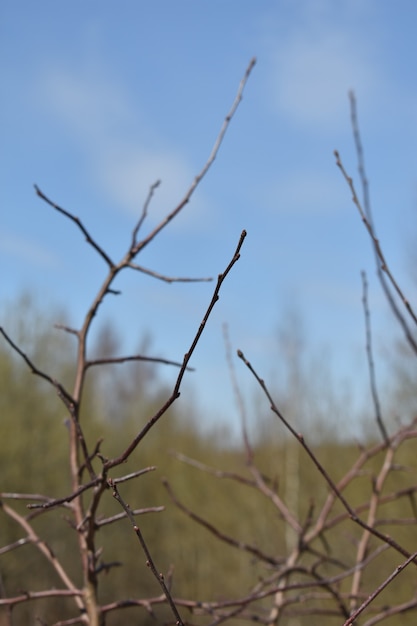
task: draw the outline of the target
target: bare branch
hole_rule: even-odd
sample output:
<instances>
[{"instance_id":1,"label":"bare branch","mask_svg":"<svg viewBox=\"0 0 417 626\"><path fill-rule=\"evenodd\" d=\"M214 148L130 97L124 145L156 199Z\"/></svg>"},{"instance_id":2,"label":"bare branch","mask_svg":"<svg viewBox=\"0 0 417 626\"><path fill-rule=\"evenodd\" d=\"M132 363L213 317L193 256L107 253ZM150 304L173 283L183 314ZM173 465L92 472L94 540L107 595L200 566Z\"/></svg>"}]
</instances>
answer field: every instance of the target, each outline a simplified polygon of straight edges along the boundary
<instances>
[{"instance_id":1,"label":"bare branch","mask_svg":"<svg viewBox=\"0 0 417 626\"><path fill-rule=\"evenodd\" d=\"M364 212L371 227L374 234L376 233L373 221L370 199L369 186L366 174L364 154L359 128L357 112L357 105L355 96L353 91L349 91L349 96L351 115L351 121L356 150L358 162L358 167L359 175L362 187ZM374 251L378 278L391 308L405 335L407 341L417 355L417 343L414 338L403 315L402 314L392 294L378 258L378 250L374 244Z\"/></svg>"},{"instance_id":2,"label":"bare branch","mask_svg":"<svg viewBox=\"0 0 417 626\"><path fill-rule=\"evenodd\" d=\"M396 281L387 263L381 247L380 243L375 234L372 225L369 221L364 211L357 195L355 187L352 178L349 177L343 165L338 152L334 151L337 165L341 171L352 193L352 200L359 212L363 222L368 232L379 260L380 269L385 272L398 295L402 301L405 307L415 324L417 324L417 318L412 308L410 303Z\"/></svg>"},{"instance_id":3,"label":"bare branch","mask_svg":"<svg viewBox=\"0 0 417 626\"><path fill-rule=\"evenodd\" d=\"M242 99L245 86L249 78L251 72L256 63L256 59L252 58L240 83L235 99L229 112L226 116L212 150L207 161L200 172L195 178L185 195L173 211L170 212L142 241L137 243L132 250L134 256L142 249L151 242L162 229L181 211L190 200L195 190L201 181L205 176L213 163L219 150L229 125Z\"/></svg>"},{"instance_id":4,"label":"bare branch","mask_svg":"<svg viewBox=\"0 0 417 626\"><path fill-rule=\"evenodd\" d=\"M111 468L122 463L126 460L149 431L159 420L180 395L180 389L183 377L187 368L192 355L203 332L209 317L216 303L219 299L219 293L224 280L240 257L240 251L246 236L246 231L242 231L238 244L232 259L223 273L219 274L217 282L212 298L197 332L188 351L184 357L183 363L176 381L172 394L156 414L152 417L120 456L114 459L104 462L104 471L108 471Z\"/></svg>"}]
</instances>

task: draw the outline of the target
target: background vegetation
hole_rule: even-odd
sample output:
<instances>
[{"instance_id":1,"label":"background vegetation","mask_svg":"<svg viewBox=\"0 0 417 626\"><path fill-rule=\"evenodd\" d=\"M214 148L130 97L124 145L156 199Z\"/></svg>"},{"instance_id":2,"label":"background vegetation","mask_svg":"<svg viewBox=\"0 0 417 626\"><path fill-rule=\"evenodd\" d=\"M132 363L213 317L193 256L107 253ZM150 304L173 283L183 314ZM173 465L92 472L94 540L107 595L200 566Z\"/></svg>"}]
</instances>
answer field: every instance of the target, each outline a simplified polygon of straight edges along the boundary
<instances>
[{"instance_id":1,"label":"background vegetation","mask_svg":"<svg viewBox=\"0 0 417 626\"><path fill-rule=\"evenodd\" d=\"M63 311L45 313L27 294L11 306L0 345L1 427L0 439L1 489L0 607L4 624L107 624L217 624L235 621L290 625L363 623L414 624L417 607L415 533L417 519L415 441L417 430L413 329L398 350L397 376L392 382L390 418L379 416L377 396L367 412L374 417L374 428L360 441L350 441L326 425L357 418L329 379L303 369L297 326L282 338L281 353L287 357L285 384L267 385L242 353L238 354L259 394L250 415L241 402L230 353L230 372L241 414L242 444L232 444L226 432L207 432L191 402L176 399L158 378L160 364L151 359L149 338L143 337L134 360L116 362L120 351L116 328L108 323L88 348L88 358L80 349L100 302L111 290L111 280L98 293L81 331L71 329ZM127 256L117 267L95 246L109 267L109 275L129 265L140 248L137 238L140 221ZM241 95L241 90L206 166L185 197L185 204L214 158ZM378 250L365 194L364 224L369 228L379 270L385 262ZM374 373L370 325L366 325L371 381ZM118 462L118 457L140 431L146 435ZM144 556L134 534L140 531L151 554ZM236 252L220 279L217 288L238 258L243 235ZM152 563L164 574L164 590L157 585L163 578L151 575ZM201 332L219 294L216 287L201 328ZM404 303L414 323L414 312L400 291L398 307ZM67 217L75 219L38 191L39 196ZM75 469L68 461L68 450L79 455ZM75 585L63 585L60 567ZM111 497L119 478L120 499ZM364 283L364 311L369 312ZM400 311L400 319L407 328L409 321ZM133 531L129 519L132 509L135 517ZM163 224L177 215L182 203ZM181 368L184 374L190 347ZM57 320L61 330L52 329Z\"/></svg>"}]
</instances>

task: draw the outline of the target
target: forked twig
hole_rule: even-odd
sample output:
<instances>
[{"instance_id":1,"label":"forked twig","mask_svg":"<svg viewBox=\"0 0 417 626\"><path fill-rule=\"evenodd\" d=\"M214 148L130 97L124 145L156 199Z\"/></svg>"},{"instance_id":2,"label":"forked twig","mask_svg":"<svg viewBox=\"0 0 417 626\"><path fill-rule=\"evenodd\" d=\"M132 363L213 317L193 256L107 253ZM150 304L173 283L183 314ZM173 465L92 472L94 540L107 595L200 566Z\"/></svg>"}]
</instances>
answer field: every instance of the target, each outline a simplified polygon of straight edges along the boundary
<instances>
[{"instance_id":1,"label":"forked twig","mask_svg":"<svg viewBox=\"0 0 417 626\"><path fill-rule=\"evenodd\" d=\"M245 86L256 63L256 58L252 58L240 83L238 89L237 94L229 112L226 116L211 152L205 164L199 173L195 177L191 185L180 202L144 239L133 246L132 251L134 255L150 243L156 236L184 207L190 200L196 188L207 173L212 165L217 155L229 125L242 99Z\"/></svg>"}]
</instances>

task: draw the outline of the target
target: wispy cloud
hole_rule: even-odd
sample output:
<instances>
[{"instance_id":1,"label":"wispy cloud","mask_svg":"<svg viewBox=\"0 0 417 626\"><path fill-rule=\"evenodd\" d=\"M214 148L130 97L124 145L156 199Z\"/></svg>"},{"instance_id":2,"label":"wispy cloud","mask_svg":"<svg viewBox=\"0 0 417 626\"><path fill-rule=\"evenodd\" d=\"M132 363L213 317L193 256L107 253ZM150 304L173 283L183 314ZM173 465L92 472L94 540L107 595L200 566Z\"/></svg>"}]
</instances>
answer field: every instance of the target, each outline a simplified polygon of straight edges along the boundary
<instances>
[{"instance_id":1,"label":"wispy cloud","mask_svg":"<svg viewBox=\"0 0 417 626\"><path fill-rule=\"evenodd\" d=\"M184 160L168 150L158 152L144 149L121 142L115 142L105 151L100 154L96 161L96 176L97 180L114 204L134 215L138 215L148 194L150 185L160 179L161 184L156 191L149 212L151 222L159 221L176 206L189 186L192 179L191 172Z\"/></svg>"},{"instance_id":2,"label":"wispy cloud","mask_svg":"<svg viewBox=\"0 0 417 626\"><path fill-rule=\"evenodd\" d=\"M371 21L365 29L365 22L369 19L368 10L364 7L362 16L357 6L355 11L346 11L347 4L343 2L336 12L332 2L313 3L301 2L296 5L297 19L292 20L287 29L282 29L271 45L271 83L273 100L281 115L284 114L292 123L320 129L333 128L344 121L346 113L346 94L349 89L354 89L360 96L362 106L379 92L381 81L381 70L375 52L376 41L374 36L371 44L368 37ZM343 14L341 20L340 10Z\"/></svg>"},{"instance_id":3,"label":"wispy cloud","mask_svg":"<svg viewBox=\"0 0 417 626\"><path fill-rule=\"evenodd\" d=\"M0 252L35 266L46 268L47 267L51 268L56 266L59 261L53 254L32 240L10 233L4 232L0 234Z\"/></svg>"},{"instance_id":4,"label":"wispy cloud","mask_svg":"<svg viewBox=\"0 0 417 626\"><path fill-rule=\"evenodd\" d=\"M62 67L48 69L43 76L40 87L43 106L53 113L61 127L71 136L84 156L88 174L92 179L99 193L121 211L138 216L152 184L157 180L163 181L153 200L149 214L151 222L157 222L176 206L191 183L195 174L180 151L166 145L140 112L140 104L133 102L127 91L110 76L102 77L99 69L91 73L69 71ZM187 212L188 219L180 221L182 227L197 224L191 212ZM200 218L203 203L200 198L199 207Z\"/></svg>"}]
</instances>

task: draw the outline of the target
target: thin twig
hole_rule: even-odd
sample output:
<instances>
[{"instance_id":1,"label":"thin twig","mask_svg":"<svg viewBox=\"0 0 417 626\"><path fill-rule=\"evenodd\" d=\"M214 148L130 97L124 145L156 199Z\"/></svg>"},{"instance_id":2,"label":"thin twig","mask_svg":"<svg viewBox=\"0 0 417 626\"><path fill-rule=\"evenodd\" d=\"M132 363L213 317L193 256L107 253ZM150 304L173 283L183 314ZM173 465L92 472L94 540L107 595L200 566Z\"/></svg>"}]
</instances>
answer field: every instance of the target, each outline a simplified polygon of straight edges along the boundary
<instances>
[{"instance_id":1,"label":"thin twig","mask_svg":"<svg viewBox=\"0 0 417 626\"><path fill-rule=\"evenodd\" d=\"M26 363L33 374L49 382L57 391L59 396L67 407L76 404L70 393L60 383L44 372L38 369L25 353L15 344L3 328L0 326L0 332L8 343L21 357Z\"/></svg>"},{"instance_id":2,"label":"thin twig","mask_svg":"<svg viewBox=\"0 0 417 626\"><path fill-rule=\"evenodd\" d=\"M26 591L17 596L5 598L0 598L0 606L14 606L21 603L25 602L29 600L36 600L55 597L68 597L81 596L83 591L79 590L57 589L51 588L44 591Z\"/></svg>"},{"instance_id":3,"label":"thin twig","mask_svg":"<svg viewBox=\"0 0 417 626\"><path fill-rule=\"evenodd\" d=\"M164 358L154 357L142 355L128 355L130 356L114 357L108 357L101 359L87 360L85 363L85 370L93 366L98 366L114 364L122 364L128 362L146 362L163 364L170 365L177 367L181 367L182 363L170 360ZM194 368L187 367L187 371L195 371Z\"/></svg>"},{"instance_id":4,"label":"thin twig","mask_svg":"<svg viewBox=\"0 0 417 626\"><path fill-rule=\"evenodd\" d=\"M228 324L223 324L223 334L225 347L226 359L228 366L231 382L236 404L240 418L242 434L246 453L246 461L249 466L253 463L254 454L253 449L250 443L247 427L247 418L245 405L240 388L238 384L232 356L231 345L228 328Z\"/></svg>"},{"instance_id":5,"label":"thin twig","mask_svg":"<svg viewBox=\"0 0 417 626\"><path fill-rule=\"evenodd\" d=\"M133 269L169 284L176 282L186 283L205 282L210 282L214 279L211 277L203 277L199 278L185 277L172 277L165 275L159 273L153 270L148 269L135 263L132 262L128 264L129 268Z\"/></svg>"},{"instance_id":6,"label":"thin twig","mask_svg":"<svg viewBox=\"0 0 417 626\"><path fill-rule=\"evenodd\" d=\"M380 243L375 234L371 224L368 219L364 211L357 195L353 180L347 173L343 165L338 151L334 151L337 165L341 171L352 193L352 200L359 212L363 222L368 232L379 260L381 270L385 272L398 295L402 301L405 307L415 324L417 324L417 317L407 298L395 279L388 265L382 250Z\"/></svg>"},{"instance_id":7,"label":"thin twig","mask_svg":"<svg viewBox=\"0 0 417 626\"><path fill-rule=\"evenodd\" d=\"M127 517L125 512L122 512L107 518L101 519L95 521L95 525L98 529L103 526L111 524ZM132 510L132 515L142 515L150 513L156 513L163 512L166 508L163 506L154 506L152 507L148 507L137 509Z\"/></svg>"},{"instance_id":8,"label":"thin twig","mask_svg":"<svg viewBox=\"0 0 417 626\"><path fill-rule=\"evenodd\" d=\"M274 566L280 565L282 563L282 559L277 559L263 552L255 546L248 544L222 532L212 524L192 511L177 499L170 485L165 478L162 482L174 504L190 518L205 528L218 539L231 546L247 552L251 554L260 560Z\"/></svg>"},{"instance_id":9,"label":"thin twig","mask_svg":"<svg viewBox=\"0 0 417 626\"><path fill-rule=\"evenodd\" d=\"M363 626L373 626L379 622L387 620L387 618L391 617L395 615L404 615L406 612L415 610L417 607L417 598L413 598L413 599L407 602L389 607L384 606L383 608L377 615L370 618L365 622L364 621Z\"/></svg>"},{"instance_id":10,"label":"thin twig","mask_svg":"<svg viewBox=\"0 0 417 626\"><path fill-rule=\"evenodd\" d=\"M137 236L140 229L143 223L147 216L149 206L153 196L156 190L162 182L158 180L152 184L149 189L148 195L143 206L141 215L133 231L132 236L131 248L135 247L137 243Z\"/></svg>"},{"instance_id":11,"label":"thin twig","mask_svg":"<svg viewBox=\"0 0 417 626\"><path fill-rule=\"evenodd\" d=\"M132 525L136 535L146 556L146 563L149 568L161 587L171 609L175 617L177 626L184 626L183 622L173 599L165 582L163 574L158 572L142 533L135 520L133 513L129 506L120 495L116 484L109 478L109 485L112 489L113 497L117 500L124 510Z\"/></svg>"},{"instance_id":12,"label":"thin twig","mask_svg":"<svg viewBox=\"0 0 417 626\"><path fill-rule=\"evenodd\" d=\"M128 474L121 477L112 479L112 480L114 484L118 484L131 480L135 478L154 471L157 469L156 466L149 466L147 467Z\"/></svg>"},{"instance_id":13,"label":"thin twig","mask_svg":"<svg viewBox=\"0 0 417 626\"><path fill-rule=\"evenodd\" d=\"M362 187L364 212L368 220L374 234L376 233L372 214L369 190L369 185L366 174L365 165L364 152L359 128L356 99L353 91L349 91L349 96L351 116L351 121L358 162L358 171ZM402 314L391 292L384 273L378 260L378 250L374 244L374 251L378 278L391 308L404 333L409 344L417 355L417 343L414 338L403 315Z\"/></svg>"},{"instance_id":14,"label":"thin twig","mask_svg":"<svg viewBox=\"0 0 417 626\"><path fill-rule=\"evenodd\" d=\"M94 241L89 232L84 226L80 219L51 200L42 192L36 184L34 186L36 192L39 197L56 210L65 216L69 219L74 222L84 235L87 241L99 254L105 261L110 268L114 267L114 264L110 258L100 246Z\"/></svg>"},{"instance_id":15,"label":"thin twig","mask_svg":"<svg viewBox=\"0 0 417 626\"><path fill-rule=\"evenodd\" d=\"M34 504L28 504L27 507L29 509L48 509L53 508L72 501L86 491L94 487L102 481L102 477L96 477L88 483L80 486L76 491L66 496L59 498L51 499L46 502Z\"/></svg>"},{"instance_id":16,"label":"thin twig","mask_svg":"<svg viewBox=\"0 0 417 626\"><path fill-rule=\"evenodd\" d=\"M365 271L362 271L361 276L362 276L363 294L362 300L364 309L366 337L366 349L368 360L370 380L371 390L375 411L376 420L382 437L387 445L389 445L389 438L382 418L379 397L377 389L372 347L372 339L370 317L370 312L368 304L368 285Z\"/></svg>"},{"instance_id":17,"label":"thin twig","mask_svg":"<svg viewBox=\"0 0 417 626\"><path fill-rule=\"evenodd\" d=\"M149 431L159 420L180 395L181 384L189 362L203 332L209 317L216 303L219 299L219 293L224 280L240 257L240 251L246 236L245 229L241 234L240 238L232 259L222 274L219 274L217 282L212 298L197 332L188 351L184 356L183 363L177 378L172 394L161 408L153 416L146 424L131 442L122 454L115 458L104 463L104 471L108 471L109 469L126 461L130 455Z\"/></svg>"},{"instance_id":18,"label":"thin twig","mask_svg":"<svg viewBox=\"0 0 417 626\"><path fill-rule=\"evenodd\" d=\"M172 453L174 457L178 460L209 474L221 479L229 479L254 488L258 487L256 481L247 478L241 475L234 472L226 471L211 467L201 462L191 458L181 453L173 451Z\"/></svg>"},{"instance_id":19,"label":"thin twig","mask_svg":"<svg viewBox=\"0 0 417 626\"><path fill-rule=\"evenodd\" d=\"M414 562L417 558L417 552L415 552L409 556L405 562L398 566L396 568L386 580L382 583L374 590L354 613L344 622L343 626L350 626L356 619L375 598L398 576L410 563Z\"/></svg>"},{"instance_id":20,"label":"thin twig","mask_svg":"<svg viewBox=\"0 0 417 626\"><path fill-rule=\"evenodd\" d=\"M80 596L82 595L70 578L52 550L45 541L42 540L35 532L33 528L25 518L20 515L13 509L3 502L1 506L4 512L24 529L27 534L27 537L30 541L43 555L53 568L70 593L68 594L74 596L78 608L82 611L85 609L84 602ZM5 599L3 604L7 604L7 599Z\"/></svg>"}]
</instances>

